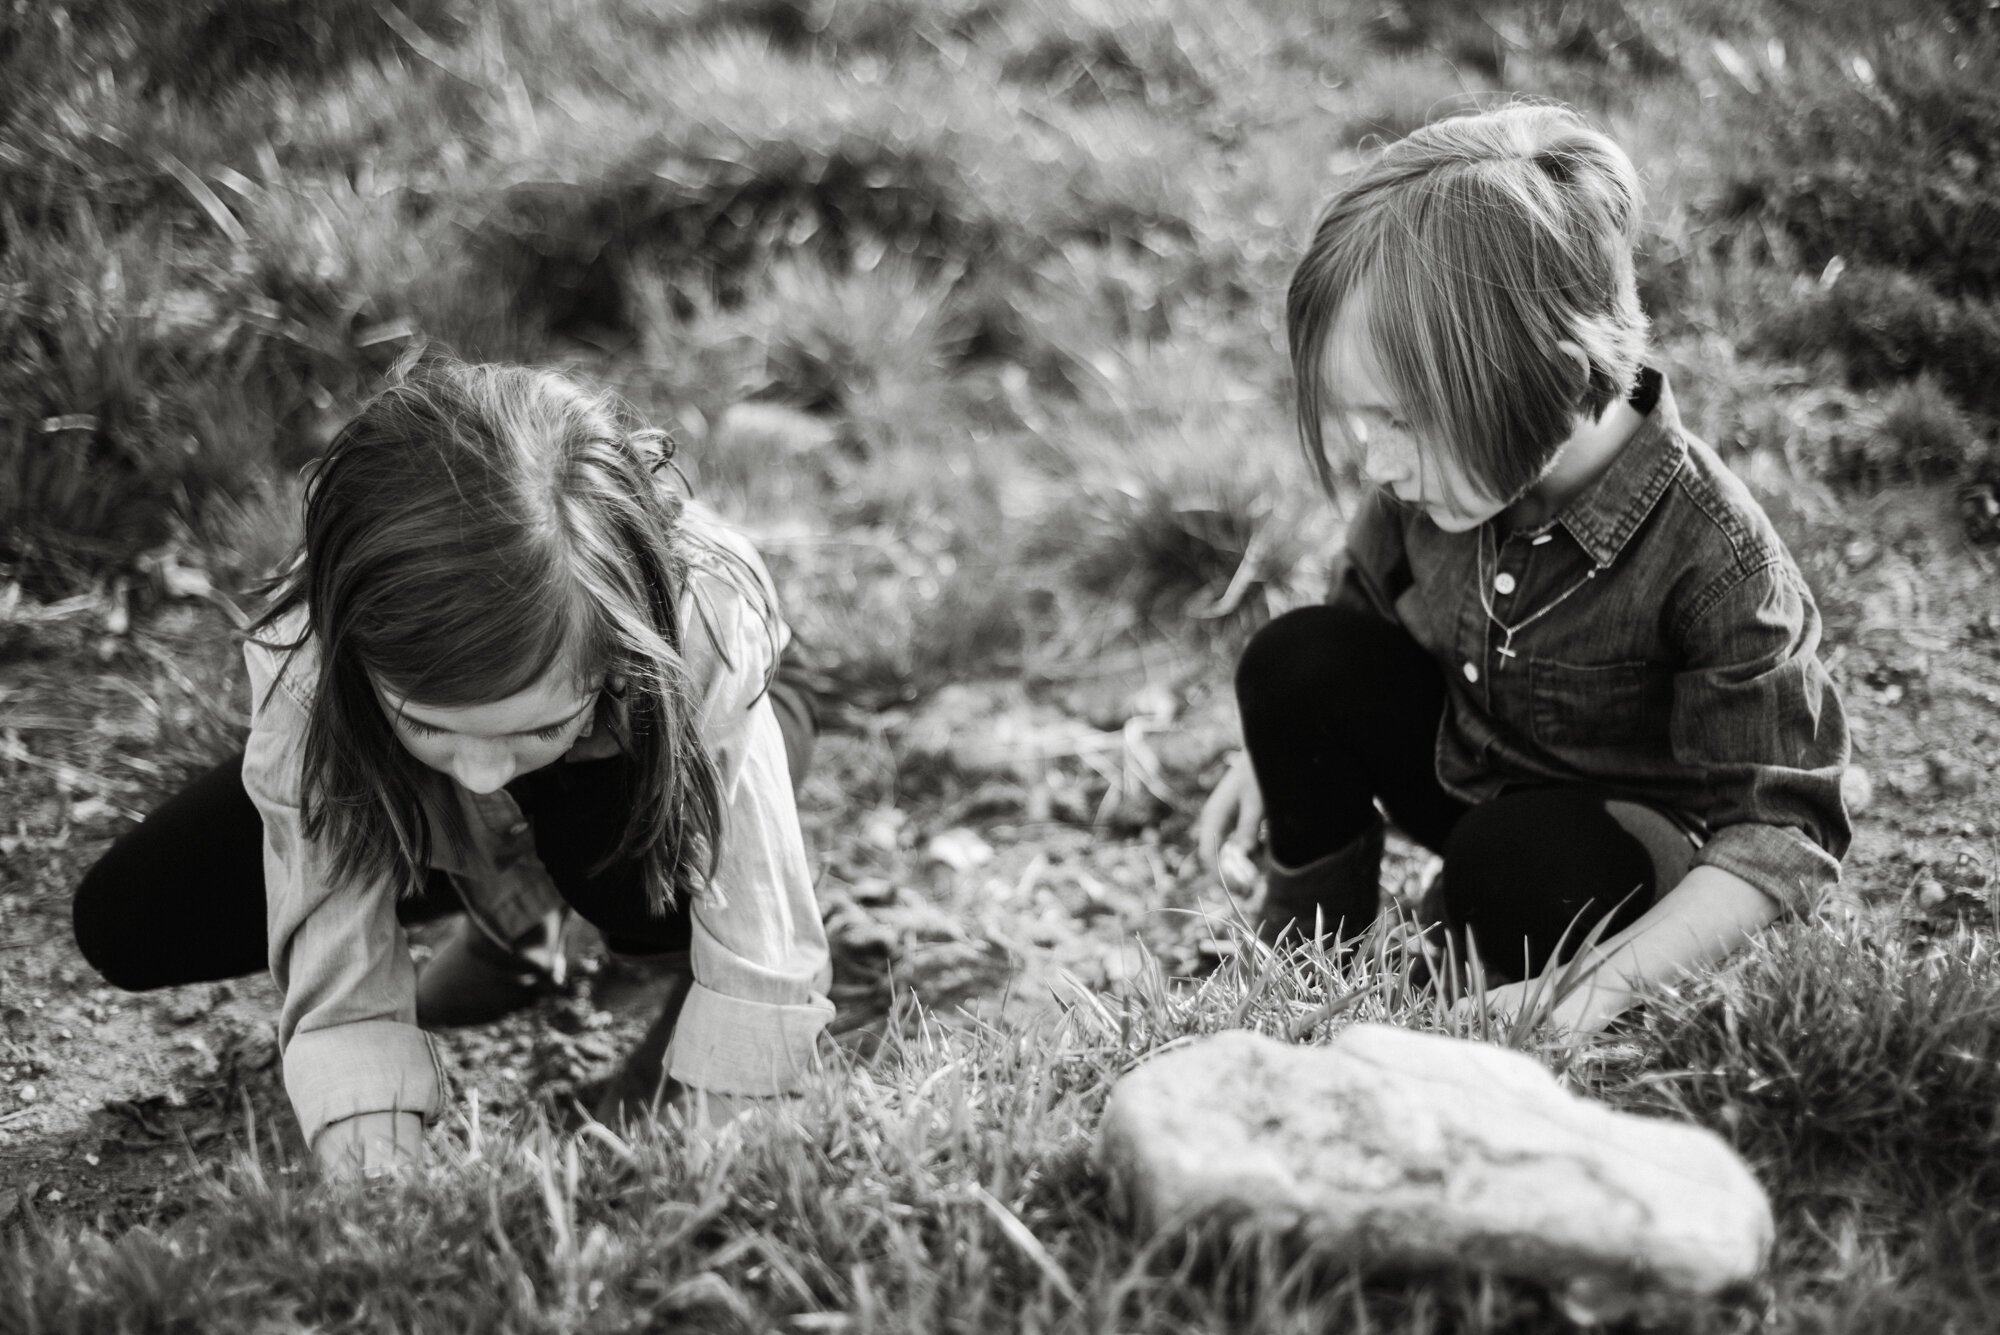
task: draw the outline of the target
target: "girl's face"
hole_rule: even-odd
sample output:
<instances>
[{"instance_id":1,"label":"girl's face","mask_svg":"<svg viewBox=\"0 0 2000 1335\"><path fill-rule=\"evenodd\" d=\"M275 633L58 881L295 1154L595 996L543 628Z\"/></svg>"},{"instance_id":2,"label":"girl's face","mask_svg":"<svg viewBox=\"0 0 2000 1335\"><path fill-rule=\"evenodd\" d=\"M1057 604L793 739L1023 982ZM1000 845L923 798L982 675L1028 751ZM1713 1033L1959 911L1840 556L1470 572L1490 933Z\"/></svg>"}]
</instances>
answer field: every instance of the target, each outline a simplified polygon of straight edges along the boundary
<instances>
[{"instance_id":1,"label":"girl's face","mask_svg":"<svg viewBox=\"0 0 2000 1335\"><path fill-rule=\"evenodd\" d=\"M1350 444L1364 480L1424 512L1442 531L1469 532L1506 509L1509 501L1487 494L1448 451L1424 447L1412 432L1407 412L1397 400L1366 333L1365 301L1357 295L1346 302L1329 336L1324 370L1326 395L1339 419L1333 426Z\"/></svg>"},{"instance_id":2,"label":"girl's face","mask_svg":"<svg viewBox=\"0 0 2000 1335\"><path fill-rule=\"evenodd\" d=\"M598 695L596 688L582 686L565 666L557 666L523 691L493 703L456 707L427 706L392 694L376 681L376 692L400 742L412 756L477 795L496 791L517 776L545 767L563 756L590 728Z\"/></svg>"}]
</instances>

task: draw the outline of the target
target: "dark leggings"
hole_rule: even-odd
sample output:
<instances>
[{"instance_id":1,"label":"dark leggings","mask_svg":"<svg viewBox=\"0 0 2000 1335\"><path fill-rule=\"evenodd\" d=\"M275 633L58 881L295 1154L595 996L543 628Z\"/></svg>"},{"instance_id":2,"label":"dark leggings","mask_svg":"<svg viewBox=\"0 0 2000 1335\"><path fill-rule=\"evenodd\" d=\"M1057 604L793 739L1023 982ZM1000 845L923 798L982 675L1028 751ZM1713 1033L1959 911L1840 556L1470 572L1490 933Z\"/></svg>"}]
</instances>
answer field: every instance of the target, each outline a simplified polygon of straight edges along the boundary
<instances>
[{"instance_id":1,"label":"dark leggings","mask_svg":"<svg viewBox=\"0 0 2000 1335\"><path fill-rule=\"evenodd\" d=\"M1376 802L1408 836L1444 857L1441 905L1448 928L1462 942L1468 934L1490 972L1506 979L1540 971L1562 943L1565 958L1594 923L1608 916L1607 937L1629 925L1688 873L1695 850L1687 835L1663 812L1592 786L1522 787L1473 806L1443 790L1434 763L1445 689L1438 664L1400 627L1375 616L1315 605L1279 617L1254 635L1239 664L1236 685L1246 746L1264 798L1271 857L1282 866L1299 869L1350 844L1377 820Z\"/></svg>"},{"instance_id":2,"label":"dark leggings","mask_svg":"<svg viewBox=\"0 0 2000 1335\"><path fill-rule=\"evenodd\" d=\"M242 783L243 754L239 752L171 798L115 843L84 876L72 904L76 939L85 958L113 985L132 991L244 976L267 967L262 819ZM622 758L555 764L517 778L506 786L534 827L537 853L567 904L603 933L608 947L621 953L652 954L688 949L692 928L685 902L661 916L648 909L638 861L615 862L593 876L589 869L618 843L628 808L625 765ZM782 680L771 689L795 788L802 774L815 736L810 696ZM433 919L461 907L450 877L433 870L421 893L399 902L397 915L405 924Z\"/></svg>"}]
</instances>

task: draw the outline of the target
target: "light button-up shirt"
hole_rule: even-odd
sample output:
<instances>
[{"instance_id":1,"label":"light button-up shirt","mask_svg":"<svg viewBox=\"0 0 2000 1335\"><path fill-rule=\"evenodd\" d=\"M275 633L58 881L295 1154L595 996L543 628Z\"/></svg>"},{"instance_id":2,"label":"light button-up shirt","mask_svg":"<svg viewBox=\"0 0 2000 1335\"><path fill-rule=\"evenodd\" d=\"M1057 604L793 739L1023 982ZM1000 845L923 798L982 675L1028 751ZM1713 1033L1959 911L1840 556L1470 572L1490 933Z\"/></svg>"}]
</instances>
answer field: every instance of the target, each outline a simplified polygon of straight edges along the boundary
<instances>
[{"instance_id":1,"label":"light button-up shirt","mask_svg":"<svg viewBox=\"0 0 2000 1335\"><path fill-rule=\"evenodd\" d=\"M832 1016L828 946L813 889L778 723L764 688L785 638L730 574L712 561L696 565L684 603L685 651L699 710L699 734L717 766L724 812L717 872L691 903L693 984L666 1058L668 1074L687 1085L721 1093L772 1096L795 1091L814 1063L817 1039ZM292 654L252 641L246 648L253 720L244 763L244 785L263 816L269 964L284 997L278 1027L287 1089L309 1145L329 1122L371 1111L408 1111L433 1119L444 1107L446 1082L430 1041L415 1023L415 973L396 911L398 886L335 877L329 850L303 835L299 804L304 734L319 666L311 642ZM564 902L537 855L530 822L505 790L476 795L454 784L470 846L434 839L432 864L452 874L471 914L499 940L518 940L560 917ZM743 539L711 519L713 536L770 589L761 560ZM283 644L295 638L302 615L270 638Z\"/></svg>"}]
</instances>

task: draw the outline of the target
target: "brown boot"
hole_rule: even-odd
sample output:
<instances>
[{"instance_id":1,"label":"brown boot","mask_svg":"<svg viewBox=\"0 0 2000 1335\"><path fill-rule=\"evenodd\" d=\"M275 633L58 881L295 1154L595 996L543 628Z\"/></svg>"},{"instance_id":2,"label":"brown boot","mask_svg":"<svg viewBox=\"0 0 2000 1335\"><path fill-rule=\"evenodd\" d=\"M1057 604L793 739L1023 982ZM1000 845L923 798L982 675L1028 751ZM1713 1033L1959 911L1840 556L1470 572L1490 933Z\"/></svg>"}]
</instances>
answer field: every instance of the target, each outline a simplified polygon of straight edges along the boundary
<instances>
[{"instance_id":1,"label":"brown boot","mask_svg":"<svg viewBox=\"0 0 2000 1335\"><path fill-rule=\"evenodd\" d=\"M1347 845L1300 868L1286 868L1267 858L1265 892L1259 915L1259 938L1274 945L1288 933L1293 940L1316 937L1320 944L1352 942L1374 919L1378 911L1380 869L1385 843L1385 824L1378 819L1370 828Z\"/></svg>"}]
</instances>

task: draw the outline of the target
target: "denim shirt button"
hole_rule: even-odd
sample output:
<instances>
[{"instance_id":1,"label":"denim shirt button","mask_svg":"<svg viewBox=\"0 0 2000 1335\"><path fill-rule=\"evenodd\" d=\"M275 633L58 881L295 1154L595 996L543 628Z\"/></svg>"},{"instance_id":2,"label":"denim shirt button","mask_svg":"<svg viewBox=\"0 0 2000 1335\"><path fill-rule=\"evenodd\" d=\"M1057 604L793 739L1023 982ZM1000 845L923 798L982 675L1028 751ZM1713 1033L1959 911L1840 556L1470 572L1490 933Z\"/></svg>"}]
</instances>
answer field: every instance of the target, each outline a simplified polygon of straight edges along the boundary
<instances>
[{"instance_id":1,"label":"denim shirt button","mask_svg":"<svg viewBox=\"0 0 2000 1335\"><path fill-rule=\"evenodd\" d=\"M1473 663L1468 661L1463 666L1463 674L1468 683L1477 683L1480 676L1479 668Z\"/></svg>"},{"instance_id":2,"label":"denim shirt button","mask_svg":"<svg viewBox=\"0 0 2000 1335\"><path fill-rule=\"evenodd\" d=\"M1502 572L1496 575L1494 582L1494 588L1500 595L1509 595L1516 589L1516 580L1510 573Z\"/></svg>"}]
</instances>

